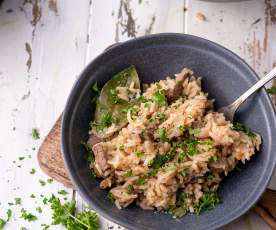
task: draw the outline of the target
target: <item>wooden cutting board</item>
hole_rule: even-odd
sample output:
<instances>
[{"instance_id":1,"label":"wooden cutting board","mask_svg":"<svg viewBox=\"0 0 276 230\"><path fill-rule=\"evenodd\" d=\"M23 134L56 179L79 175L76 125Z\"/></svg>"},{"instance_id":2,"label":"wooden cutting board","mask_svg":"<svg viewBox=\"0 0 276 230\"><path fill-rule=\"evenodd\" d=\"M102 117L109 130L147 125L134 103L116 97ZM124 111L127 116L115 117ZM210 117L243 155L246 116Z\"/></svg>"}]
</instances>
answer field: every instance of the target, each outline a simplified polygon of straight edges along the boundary
<instances>
[{"instance_id":1,"label":"wooden cutting board","mask_svg":"<svg viewBox=\"0 0 276 230\"><path fill-rule=\"evenodd\" d=\"M73 185L66 170L61 153L61 142L60 144L62 118L63 114L62 113L40 147L38 153L38 161L39 165L44 172L50 177L62 183L67 187L75 189ZM276 191L269 189L267 189L258 203L253 207L253 211L257 214L274 230L276 230Z\"/></svg>"}]
</instances>

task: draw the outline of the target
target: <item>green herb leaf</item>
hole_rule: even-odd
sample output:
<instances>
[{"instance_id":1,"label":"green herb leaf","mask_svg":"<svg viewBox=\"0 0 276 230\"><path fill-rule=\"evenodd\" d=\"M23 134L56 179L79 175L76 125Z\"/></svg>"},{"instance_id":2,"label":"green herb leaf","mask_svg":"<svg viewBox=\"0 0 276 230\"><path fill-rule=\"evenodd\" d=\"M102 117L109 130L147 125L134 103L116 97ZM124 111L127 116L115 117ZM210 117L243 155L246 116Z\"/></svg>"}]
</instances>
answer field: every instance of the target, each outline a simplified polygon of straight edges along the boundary
<instances>
[{"instance_id":1,"label":"green herb leaf","mask_svg":"<svg viewBox=\"0 0 276 230\"><path fill-rule=\"evenodd\" d=\"M19 157L20 162L21 161L25 159L25 157Z\"/></svg>"},{"instance_id":2,"label":"green herb leaf","mask_svg":"<svg viewBox=\"0 0 276 230\"><path fill-rule=\"evenodd\" d=\"M147 182L144 178L143 179L140 175L137 180L136 178L135 182L134 180L132 184L135 185L142 185L147 183Z\"/></svg>"},{"instance_id":3,"label":"green herb leaf","mask_svg":"<svg viewBox=\"0 0 276 230\"><path fill-rule=\"evenodd\" d=\"M51 184L53 181L53 180L54 179L50 178L46 180L48 181L47 182Z\"/></svg>"},{"instance_id":4,"label":"green herb leaf","mask_svg":"<svg viewBox=\"0 0 276 230\"><path fill-rule=\"evenodd\" d=\"M160 107L164 106L168 106L168 103L166 97L158 91L154 93L153 93L151 97L152 100L157 103Z\"/></svg>"},{"instance_id":5,"label":"green herb leaf","mask_svg":"<svg viewBox=\"0 0 276 230\"><path fill-rule=\"evenodd\" d=\"M200 133L200 128L194 128L196 129L189 128L189 134L191 135Z\"/></svg>"},{"instance_id":6,"label":"green herb leaf","mask_svg":"<svg viewBox=\"0 0 276 230\"><path fill-rule=\"evenodd\" d=\"M41 225L43 228L43 230L47 230L50 226L46 224L41 224Z\"/></svg>"},{"instance_id":7,"label":"green herb leaf","mask_svg":"<svg viewBox=\"0 0 276 230\"><path fill-rule=\"evenodd\" d=\"M156 85L157 89L161 89L161 85L158 83L156 83Z\"/></svg>"},{"instance_id":8,"label":"green herb leaf","mask_svg":"<svg viewBox=\"0 0 276 230\"><path fill-rule=\"evenodd\" d=\"M98 83L96 82L95 82L92 87L92 90L98 93L100 93L100 91L98 87Z\"/></svg>"},{"instance_id":9,"label":"green herb leaf","mask_svg":"<svg viewBox=\"0 0 276 230\"><path fill-rule=\"evenodd\" d=\"M266 90L268 94L275 94L276 92L276 87L275 86L271 86L273 87L269 88Z\"/></svg>"},{"instance_id":10,"label":"green herb leaf","mask_svg":"<svg viewBox=\"0 0 276 230\"><path fill-rule=\"evenodd\" d=\"M114 196L110 191L107 196L107 197L113 204L115 201L115 200Z\"/></svg>"},{"instance_id":11,"label":"green herb leaf","mask_svg":"<svg viewBox=\"0 0 276 230\"><path fill-rule=\"evenodd\" d=\"M214 161L215 162L216 162L218 158L216 157L218 156L214 155L212 157Z\"/></svg>"},{"instance_id":12,"label":"green herb leaf","mask_svg":"<svg viewBox=\"0 0 276 230\"><path fill-rule=\"evenodd\" d=\"M121 145L119 148L120 151L123 151L124 149L124 145Z\"/></svg>"},{"instance_id":13,"label":"green herb leaf","mask_svg":"<svg viewBox=\"0 0 276 230\"><path fill-rule=\"evenodd\" d=\"M68 193L68 192L64 190L60 190L58 193L58 194L63 195L67 195Z\"/></svg>"},{"instance_id":14,"label":"green herb leaf","mask_svg":"<svg viewBox=\"0 0 276 230\"><path fill-rule=\"evenodd\" d=\"M25 219L23 220L28 220L29 222L32 221L36 221L37 219L37 217L30 213L27 213L25 209L23 207L21 210L21 217L19 217Z\"/></svg>"},{"instance_id":15,"label":"green herb leaf","mask_svg":"<svg viewBox=\"0 0 276 230\"><path fill-rule=\"evenodd\" d=\"M38 131L36 129L32 129L32 134L34 139L36 140L40 138L39 135Z\"/></svg>"},{"instance_id":16,"label":"green herb leaf","mask_svg":"<svg viewBox=\"0 0 276 230\"><path fill-rule=\"evenodd\" d=\"M42 210L40 206L39 206L35 209L39 212L37 213L42 213Z\"/></svg>"},{"instance_id":17,"label":"green herb leaf","mask_svg":"<svg viewBox=\"0 0 276 230\"><path fill-rule=\"evenodd\" d=\"M127 193L130 194L133 192L134 188L132 185L128 185L127 188Z\"/></svg>"},{"instance_id":18,"label":"green herb leaf","mask_svg":"<svg viewBox=\"0 0 276 230\"><path fill-rule=\"evenodd\" d=\"M162 170L164 172L168 172L174 169L178 169L179 167L175 164L170 164L167 168Z\"/></svg>"},{"instance_id":19,"label":"green herb leaf","mask_svg":"<svg viewBox=\"0 0 276 230\"><path fill-rule=\"evenodd\" d=\"M21 198L15 198L15 203L16 205L20 205L21 203Z\"/></svg>"},{"instance_id":20,"label":"green herb leaf","mask_svg":"<svg viewBox=\"0 0 276 230\"><path fill-rule=\"evenodd\" d=\"M231 130L242 131L244 130L244 128L242 124L238 122L236 122L231 128Z\"/></svg>"},{"instance_id":21,"label":"green herb leaf","mask_svg":"<svg viewBox=\"0 0 276 230\"><path fill-rule=\"evenodd\" d=\"M114 128L114 132L118 131L128 123L127 114L122 112L123 109L129 108L140 104L140 101L137 99L133 99L130 101L118 100L118 102L114 104L114 96L117 97L113 94L117 87L124 87L128 88L133 81L135 89L140 89L140 83L138 75L134 66L130 66L130 67L117 74L110 80L104 85L101 91L96 108L95 116L95 120L97 124L102 124L102 116L105 114L110 114L110 119L116 121L119 117L119 121ZM102 137L100 138L105 138L111 135L113 135L109 133L105 133L103 129L104 127L100 126L100 129L97 125L97 136ZM104 108L100 109L99 104L104 105ZM113 88L112 93L110 92Z\"/></svg>"},{"instance_id":22,"label":"green herb leaf","mask_svg":"<svg viewBox=\"0 0 276 230\"><path fill-rule=\"evenodd\" d=\"M161 167L165 164L166 160L166 156L165 155L161 155L158 153L155 158L153 168L156 169L160 168Z\"/></svg>"},{"instance_id":23,"label":"green herb leaf","mask_svg":"<svg viewBox=\"0 0 276 230\"><path fill-rule=\"evenodd\" d=\"M180 175L184 177L187 175L187 171L189 171L189 168L186 168L180 172Z\"/></svg>"},{"instance_id":24,"label":"green herb leaf","mask_svg":"<svg viewBox=\"0 0 276 230\"><path fill-rule=\"evenodd\" d=\"M256 133L252 132L250 128L249 128L246 134L250 137L255 137L256 135Z\"/></svg>"},{"instance_id":25,"label":"green herb leaf","mask_svg":"<svg viewBox=\"0 0 276 230\"><path fill-rule=\"evenodd\" d=\"M40 179L39 182L41 185L41 186L45 186L46 184L46 182Z\"/></svg>"},{"instance_id":26,"label":"green herb leaf","mask_svg":"<svg viewBox=\"0 0 276 230\"><path fill-rule=\"evenodd\" d=\"M36 171L33 167L29 173L31 174L35 174Z\"/></svg>"},{"instance_id":27,"label":"green herb leaf","mask_svg":"<svg viewBox=\"0 0 276 230\"><path fill-rule=\"evenodd\" d=\"M0 217L0 229L3 229L5 224L7 223L2 219Z\"/></svg>"},{"instance_id":28,"label":"green herb leaf","mask_svg":"<svg viewBox=\"0 0 276 230\"><path fill-rule=\"evenodd\" d=\"M11 209L8 209L7 212L6 212L8 217L6 222L10 222L9 221L12 215L12 213Z\"/></svg>"},{"instance_id":29,"label":"green herb leaf","mask_svg":"<svg viewBox=\"0 0 276 230\"><path fill-rule=\"evenodd\" d=\"M125 173L124 176L124 177L128 177L132 176L132 169L131 169Z\"/></svg>"},{"instance_id":30,"label":"green herb leaf","mask_svg":"<svg viewBox=\"0 0 276 230\"><path fill-rule=\"evenodd\" d=\"M153 170L147 173L148 176L151 177L156 176L158 172L156 169L154 170Z\"/></svg>"},{"instance_id":31,"label":"green herb leaf","mask_svg":"<svg viewBox=\"0 0 276 230\"><path fill-rule=\"evenodd\" d=\"M93 152L91 148L87 143L88 142L82 142L82 144L88 153L88 154L87 158L86 158L89 163L91 163L95 161L94 153Z\"/></svg>"},{"instance_id":32,"label":"green herb leaf","mask_svg":"<svg viewBox=\"0 0 276 230\"><path fill-rule=\"evenodd\" d=\"M150 109L151 108L151 104L147 103L146 103L144 107Z\"/></svg>"},{"instance_id":33,"label":"green herb leaf","mask_svg":"<svg viewBox=\"0 0 276 230\"><path fill-rule=\"evenodd\" d=\"M32 194L31 193L30 198L35 198L35 196L36 195Z\"/></svg>"},{"instance_id":34,"label":"green herb leaf","mask_svg":"<svg viewBox=\"0 0 276 230\"><path fill-rule=\"evenodd\" d=\"M179 130L182 132L186 131L185 130L185 128L182 124L180 127L179 125Z\"/></svg>"},{"instance_id":35,"label":"green herb leaf","mask_svg":"<svg viewBox=\"0 0 276 230\"><path fill-rule=\"evenodd\" d=\"M205 211L210 210L214 208L216 204L220 203L221 201L217 192L208 192L203 194L200 200L199 205L195 206L195 212L198 216L199 215L201 211Z\"/></svg>"},{"instance_id":36,"label":"green herb leaf","mask_svg":"<svg viewBox=\"0 0 276 230\"><path fill-rule=\"evenodd\" d=\"M169 141L167 137L166 139L165 132L166 134L166 129L164 128L159 128L159 129L158 133L160 138L162 142L168 142Z\"/></svg>"}]
</instances>

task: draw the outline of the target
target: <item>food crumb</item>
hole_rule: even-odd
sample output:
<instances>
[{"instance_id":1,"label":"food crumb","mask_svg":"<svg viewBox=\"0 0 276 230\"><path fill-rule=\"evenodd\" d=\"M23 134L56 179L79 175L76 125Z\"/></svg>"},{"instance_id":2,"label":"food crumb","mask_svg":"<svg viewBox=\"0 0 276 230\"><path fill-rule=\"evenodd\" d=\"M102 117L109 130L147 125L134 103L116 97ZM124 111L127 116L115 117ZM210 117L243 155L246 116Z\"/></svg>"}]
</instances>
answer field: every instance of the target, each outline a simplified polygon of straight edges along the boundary
<instances>
[{"instance_id":1,"label":"food crumb","mask_svg":"<svg viewBox=\"0 0 276 230\"><path fill-rule=\"evenodd\" d=\"M185 6L183 9L183 12L186 12L188 10Z\"/></svg>"},{"instance_id":2,"label":"food crumb","mask_svg":"<svg viewBox=\"0 0 276 230\"><path fill-rule=\"evenodd\" d=\"M201 21L205 21L206 19L206 17L201 13L196 13L195 17L199 20Z\"/></svg>"}]
</instances>

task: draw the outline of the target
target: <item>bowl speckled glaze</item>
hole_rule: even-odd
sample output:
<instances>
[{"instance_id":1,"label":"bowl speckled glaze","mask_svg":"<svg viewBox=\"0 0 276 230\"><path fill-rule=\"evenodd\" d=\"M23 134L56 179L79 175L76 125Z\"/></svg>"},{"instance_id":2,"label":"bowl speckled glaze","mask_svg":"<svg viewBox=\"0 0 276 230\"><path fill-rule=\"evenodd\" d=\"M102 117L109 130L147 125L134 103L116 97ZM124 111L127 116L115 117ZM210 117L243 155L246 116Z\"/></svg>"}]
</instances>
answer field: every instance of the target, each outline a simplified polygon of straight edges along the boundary
<instances>
[{"instance_id":1,"label":"bowl speckled glaze","mask_svg":"<svg viewBox=\"0 0 276 230\"><path fill-rule=\"evenodd\" d=\"M140 78L143 83L150 83L154 80L163 79L167 76L172 76L184 67L192 69L195 75L203 77L203 91L209 93L208 97L216 100L215 107L219 107L230 103L258 80L256 73L240 58L228 50L214 43L195 36L180 34L157 34L127 41L106 51L100 55L87 66L74 86L67 102L62 123L62 151L66 167L76 188L81 195L94 210L105 217L129 229L175 229L191 229L195 230L216 229L236 219L250 209L255 202L259 199L267 185L274 169L276 158L276 124L275 113L270 99L265 90L262 89L249 98L241 107L236 115L236 120L262 135L263 143L259 152L248 162L242 168L241 172L231 172L221 185L220 194L223 202L210 211L205 211L199 216L189 214L176 220L170 215L160 212L142 210L134 205L119 211L107 198L107 191L99 188L100 179L91 179L88 164L85 159L86 153L80 142L88 140L89 121L93 120L95 105L91 105L90 101L95 94L91 89L92 84L97 81L100 87L115 74L119 72L129 65L135 65Z\"/></svg>"}]
</instances>

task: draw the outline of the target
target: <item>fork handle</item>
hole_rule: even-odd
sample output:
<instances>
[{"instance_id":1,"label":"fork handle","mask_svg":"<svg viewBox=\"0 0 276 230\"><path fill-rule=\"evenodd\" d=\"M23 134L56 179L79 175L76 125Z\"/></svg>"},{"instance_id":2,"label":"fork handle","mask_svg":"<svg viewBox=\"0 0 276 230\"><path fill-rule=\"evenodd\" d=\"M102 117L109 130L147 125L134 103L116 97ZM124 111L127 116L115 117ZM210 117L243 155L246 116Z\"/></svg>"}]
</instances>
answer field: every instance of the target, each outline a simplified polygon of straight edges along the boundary
<instances>
[{"instance_id":1,"label":"fork handle","mask_svg":"<svg viewBox=\"0 0 276 230\"><path fill-rule=\"evenodd\" d=\"M237 104L238 106L238 107L252 94L267 83L271 80L276 76L276 67L274 67L266 76L261 79L250 88L237 99L236 100L233 104Z\"/></svg>"}]
</instances>

